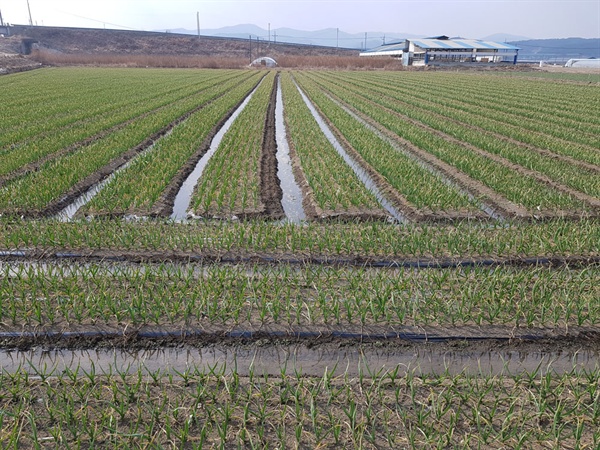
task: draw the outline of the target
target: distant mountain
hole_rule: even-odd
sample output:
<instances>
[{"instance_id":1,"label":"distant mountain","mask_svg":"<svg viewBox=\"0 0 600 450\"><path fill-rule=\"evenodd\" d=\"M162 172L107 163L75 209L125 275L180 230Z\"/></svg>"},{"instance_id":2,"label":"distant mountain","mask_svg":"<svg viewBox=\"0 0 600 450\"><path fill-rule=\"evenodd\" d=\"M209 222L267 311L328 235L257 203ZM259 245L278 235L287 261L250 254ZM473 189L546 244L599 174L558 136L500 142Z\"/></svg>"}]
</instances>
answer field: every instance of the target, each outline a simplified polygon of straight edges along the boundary
<instances>
[{"instance_id":1,"label":"distant mountain","mask_svg":"<svg viewBox=\"0 0 600 450\"><path fill-rule=\"evenodd\" d=\"M215 29L201 29L201 35L208 36L227 37L247 39L251 38L266 41L285 43L293 43L310 45L360 49L369 48L373 48L383 44L394 42L408 38L421 37L411 34L399 33L367 32L365 40L365 33L349 33L333 28L311 31L300 30L289 28L278 28L269 30L250 24L240 24L242 25L231 26ZM172 29L168 32L187 34L197 34L197 30Z\"/></svg>"},{"instance_id":2,"label":"distant mountain","mask_svg":"<svg viewBox=\"0 0 600 450\"><path fill-rule=\"evenodd\" d=\"M518 41L510 43L522 48L519 52L519 60L550 61L556 61L561 62L573 58L600 58L600 39L567 38L565 39L542 39Z\"/></svg>"}]
</instances>

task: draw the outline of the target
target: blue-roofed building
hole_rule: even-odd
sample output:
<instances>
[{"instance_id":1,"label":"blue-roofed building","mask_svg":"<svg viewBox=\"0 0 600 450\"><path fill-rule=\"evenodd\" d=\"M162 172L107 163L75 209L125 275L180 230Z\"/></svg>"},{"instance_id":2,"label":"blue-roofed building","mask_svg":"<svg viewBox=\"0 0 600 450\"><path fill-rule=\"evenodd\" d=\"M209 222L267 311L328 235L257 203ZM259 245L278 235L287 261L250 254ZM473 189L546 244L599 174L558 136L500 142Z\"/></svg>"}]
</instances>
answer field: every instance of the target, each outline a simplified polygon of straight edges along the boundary
<instances>
[{"instance_id":1,"label":"blue-roofed building","mask_svg":"<svg viewBox=\"0 0 600 450\"><path fill-rule=\"evenodd\" d=\"M451 39L446 36L438 36L438 37L418 39L409 39L399 42L385 45L360 53L360 56L388 56L402 59L403 65L416 65L471 63L494 63L507 62L516 64L519 48L506 43L468 39Z\"/></svg>"}]
</instances>

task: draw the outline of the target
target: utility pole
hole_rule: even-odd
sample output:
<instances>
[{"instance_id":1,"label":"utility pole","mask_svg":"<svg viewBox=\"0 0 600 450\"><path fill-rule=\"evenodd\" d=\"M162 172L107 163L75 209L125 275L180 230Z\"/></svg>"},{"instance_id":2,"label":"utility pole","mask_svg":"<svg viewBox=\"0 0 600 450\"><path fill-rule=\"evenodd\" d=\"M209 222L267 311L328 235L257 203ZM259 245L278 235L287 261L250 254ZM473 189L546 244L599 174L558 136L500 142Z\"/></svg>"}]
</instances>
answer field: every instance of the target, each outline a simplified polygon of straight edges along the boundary
<instances>
[{"instance_id":1,"label":"utility pole","mask_svg":"<svg viewBox=\"0 0 600 450\"><path fill-rule=\"evenodd\" d=\"M30 26L33 26L32 15L31 16L31 11L29 3L29 0L27 0L27 3L29 15L29 20Z\"/></svg>"},{"instance_id":2,"label":"utility pole","mask_svg":"<svg viewBox=\"0 0 600 450\"><path fill-rule=\"evenodd\" d=\"M0 26L4 27L4 24L1 11L0 9Z\"/></svg>"},{"instance_id":3,"label":"utility pole","mask_svg":"<svg viewBox=\"0 0 600 450\"><path fill-rule=\"evenodd\" d=\"M274 31L274 43L278 42L276 40L276 37L277 39L276 31Z\"/></svg>"},{"instance_id":4,"label":"utility pole","mask_svg":"<svg viewBox=\"0 0 600 450\"><path fill-rule=\"evenodd\" d=\"M367 32L365 32L365 37L364 46L365 52L367 48Z\"/></svg>"},{"instance_id":5,"label":"utility pole","mask_svg":"<svg viewBox=\"0 0 600 450\"><path fill-rule=\"evenodd\" d=\"M268 42L270 45L270 38L271 34L270 29L270 23L268 23Z\"/></svg>"},{"instance_id":6,"label":"utility pole","mask_svg":"<svg viewBox=\"0 0 600 450\"><path fill-rule=\"evenodd\" d=\"M336 48L339 48L339 28L337 28L336 31Z\"/></svg>"},{"instance_id":7,"label":"utility pole","mask_svg":"<svg viewBox=\"0 0 600 450\"><path fill-rule=\"evenodd\" d=\"M249 54L250 62L252 62L252 38L250 34L249 36Z\"/></svg>"},{"instance_id":8,"label":"utility pole","mask_svg":"<svg viewBox=\"0 0 600 450\"><path fill-rule=\"evenodd\" d=\"M383 38L383 45L385 45L385 39L386 37L384 33Z\"/></svg>"},{"instance_id":9,"label":"utility pole","mask_svg":"<svg viewBox=\"0 0 600 450\"><path fill-rule=\"evenodd\" d=\"M197 12L197 31L198 37L200 40L200 21L199 12Z\"/></svg>"}]
</instances>

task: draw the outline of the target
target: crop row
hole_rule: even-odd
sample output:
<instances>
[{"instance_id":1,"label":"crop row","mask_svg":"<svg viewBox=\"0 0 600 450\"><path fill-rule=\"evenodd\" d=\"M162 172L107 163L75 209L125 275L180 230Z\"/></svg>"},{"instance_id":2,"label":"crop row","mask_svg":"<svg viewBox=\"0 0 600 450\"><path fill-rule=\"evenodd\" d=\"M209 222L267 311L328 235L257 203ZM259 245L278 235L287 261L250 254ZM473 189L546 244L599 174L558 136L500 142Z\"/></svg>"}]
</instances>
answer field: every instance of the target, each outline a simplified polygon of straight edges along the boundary
<instances>
[{"instance_id":1,"label":"crop row","mask_svg":"<svg viewBox=\"0 0 600 450\"><path fill-rule=\"evenodd\" d=\"M470 144L487 152L504 157L508 161L522 166L528 169L533 169L559 182L592 196L600 197L600 178L597 171L585 170L568 162L548 157L524 148L514 143L501 141L494 136L480 132L469 125L458 122L451 122L446 116L403 103L397 102L381 91L376 95L371 92L369 96L362 94L358 88L349 89L344 86L340 86L336 89L340 92L347 92L354 97L358 96L366 100L373 99L377 104L389 109L390 114L396 114L401 120L412 119L461 141Z\"/></svg>"},{"instance_id":2,"label":"crop row","mask_svg":"<svg viewBox=\"0 0 600 450\"><path fill-rule=\"evenodd\" d=\"M260 179L261 174L260 167L267 110L274 87L275 74L270 72L253 94L249 102L226 133L216 152L209 161L200 179L192 200L192 209L197 215L223 218L238 215L260 214L264 208L261 200Z\"/></svg>"},{"instance_id":3,"label":"crop row","mask_svg":"<svg viewBox=\"0 0 600 450\"><path fill-rule=\"evenodd\" d=\"M281 77L281 84L284 107L286 130L292 153L297 156L306 181L310 188L308 195L313 200L320 211L315 211L316 215L321 216L325 214L348 213L362 213L383 215L383 211L374 196L363 184L322 132L294 83L288 73L284 73Z\"/></svg>"},{"instance_id":4,"label":"crop row","mask_svg":"<svg viewBox=\"0 0 600 450\"><path fill-rule=\"evenodd\" d=\"M406 78L402 77L402 85L406 81L414 82L418 88L428 90L436 95L445 95L471 102L483 99L490 101L489 108L496 109L517 116L523 116L531 119L538 120L543 117L558 125L568 125L585 132L584 126L597 131L600 125L596 113L600 112L598 106L589 95L594 89L587 86L532 82L527 80L505 80L482 75L478 76L464 75L452 76L451 83L447 74L433 74L423 77L417 77L409 73ZM460 95L469 91L472 95L465 98ZM452 87L448 92L447 87Z\"/></svg>"},{"instance_id":5,"label":"crop row","mask_svg":"<svg viewBox=\"0 0 600 450\"><path fill-rule=\"evenodd\" d=\"M134 223L119 221L99 221L63 223L48 220L34 221L0 218L0 241L3 250L34 249L76 249L84 253L109 251L118 254L141 252L164 254L164 260L177 257L196 258L203 255L211 259L237 255L243 258L250 255L267 254L277 258L290 254L302 259L339 257L352 259L357 254L365 264L379 259L400 261L430 257L443 260L449 258L492 258L563 257L574 255L592 257L600 255L600 224L597 219L584 219L577 221L558 219L540 223L482 224L458 223L450 227L440 227L431 223L398 227L382 222L374 222L367 224L309 223L302 227L290 224L274 224L263 221L235 222L226 225L206 223L201 226L158 222Z\"/></svg>"},{"instance_id":6,"label":"crop row","mask_svg":"<svg viewBox=\"0 0 600 450\"><path fill-rule=\"evenodd\" d=\"M340 81L351 82L361 89L389 96L400 105L407 105L436 113L441 113L445 116L471 126L477 127L487 132L507 136L524 143L536 146L542 149L547 149L560 155L565 155L594 164L600 165L597 148L597 143L591 146L585 145L569 140L559 138L522 127L517 120L512 123L506 123L486 114L485 107L466 109L458 102L453 105L440 102L438 98L423 90L417 89L411 86L404 87L398 84L390 85L381 84L378 80L368 79L357 79L346 74L342 77L337 77ZM448 90L453 89L449 85ZM468 94L462 94L463 97Z\"/></svg>"},{"instance_id":7,"label":"crop row","mask_svg":"<svg viewBox=\"0 0 600 450\"><path fill-rule=\"evenodd\" d=\"M135 78L125 72L113 71L110 77L102 70L92 72L88 69L59 69L44 72L44 76L34 82L29 89L22 91L8 90L16 95L24 91L25 97L22 105L10 105L11 115L2 122L2 134L0 140L0 146L8 144L12 145L31 137L65 127L74 126L80 121L106 113L139 101L147 101L160 96L172 94L182 90L187 96L204 84L221 78L216 74L207 73L195 78L180 76L174 76L167 84L164 76L139 73ZM38 98L46 89L52 92L52 98Z\"/></svg>"},{"instance_id":8,"label":"crop row","mask_svg":"<svg viewBox=\"0 0 600 450\"><path fill-rule=\"evenodd\" d=\"M74 123L69 126L53 129L49 132L36 135L30 139L20 142L14 142L10 147L0 152L0 176L10 174L24 165L36 162L43 158L50 159L70 149L74 150L83 145L89 140L96 140L102 137L107 133L115 131L127 125L128 121L139 118L193 95L197 95L202 91L212 88L224 79L221 77L215 80L209 79L198 85L191 85L185 88L179 88L167 91L162 91L149 97L143 96L134 96L116 103L113 107L109 105L96 114L93 108L87 110L82 106L83 110L82 115L86 119ZM231 74L228 79L239 75Z\"/></svg>"},{"instance_id":9,"label":"crop row","mask_svg":"<svg viewBox=\"0 0 600 450\"><path fill-rule=\"evenodd\" d=\"M70 448L109 447L115 449L138 447L217 448L371 448L385 449L406 448L533 448L544 442L555 448L597 448L600 443L600 374L598 370L557 375L539 369L515 375L479 375L459 374L419 375L418 370L405 371L395 367L380 371L366 366L358 377L340 375L327 368L321 377L308 377L299 371L285 366L274 376L252 368L247 378L219 363L210 369L191 368L174 374L161 370L139 370L129 373L120 367L106 374L94 369L69 369L62 372L48 368L36 368L35 378L24 371L0 374L1 446L9 448L37 448L42 444Z\"/></svg>"},{"instance_id":10,"label":"crop row","mask_svg":"<svg viewBox=\"0 0 600 450\"><path fill-rule=\"evenodd\" d=\"M0 209L9 212L16 212L32 210L37 211L65 194L68 190L118 157L167 127L175 121L224 92L224 88L219 85L186 98L131 121L123 128L83 147L64 157L44 163L38 171L6 183L0 190Z\"/></svg>"},{"instance_id":11,"label":"crop row","mask_svg":"<svg viewBox=\"0 0 600 450\"><path fill-rule=\"evenodd\" d=\"M566 194L557 191L530 177L523 176L505 165L472 151L457 143L446 140L411 122L398 120L383 108L358 97L345 95L344 98L353 106L380 124L421 149L425 150L445 162L455 167L473 179L477 180L505 197L514 204L524 205L529 211L566 209L571 210L585 208L585 205Z\"/></svg>"},{"instance_id":12,"label":"crop row","mask_svg":"<svg viewBox=\"0 0 600 450\"><path fill-rule=\"evenodd\" d=\"M152 149L137 158L125 169L116 174L109 184L80 211L85 214L133 214L150 215L154 206L163 194L167 186L190 157L201 148L216 126L249 91L258 82L258 74L240 84L237 79L219 84L226 93L189 117L184 123L174 129L172 133L156 142Z\"/></svg>"},{"instance_id":13,"label":"crop row","mask_svg":"<svg viewBox=\"0 0 600 450\"><path fill-rule=\"evenodd\" d=\"M463 194L449 186L439 177L433 174L423 167L416 161L405 154L396 150L390 143L358 121L318 90L315 84L310 82L305 76L299 74L298 78L302 86L327 117L360 155L364 158L366 162L383 176L387 182L417 208L422 210L436 212L454 210L462 210L473 214L477 212L477 207Z\"/></svg>"},{"instance_id":14,"label":"crop row","mask_svg":"<svg viewBox=\"0 0 600 450\"><path fill-rule=\"evenodd\" d=\"M65 264L43 265L23 263L15 266L0 266L0 296L3 300L0 319L5 326L14 329L37 327L61 327L69 324L119 326L165 325L194 327L203 324L223 326L329 326L471 326L502 325L513 327L563 328L577 326L594 326L600 324L600 267L595 264L584 269L539 267L519 267L432 269L416 271L412 269L374 269L279 265L275 267L212 265L112 265L94 264L69 266Z\"/></svg>"},{"instance_id":15,"label":"crop row","mask_svg":"<svg viewBox=\"0 0 600 450\"><path fill-rule=\"evenodd\" d=\"M563 120L552 121L552 113L540 114L533 118L528 118L519 114L510 114L501 109L494 107L493 101L486 101L485 92L481 92L477 98L473 98L475 94L466 87L462 90L453 87L452 82L449 78L442 91L438 85L432 89L427 86L422 86L418 83L412 84L406 84L400 79L383 80L370 77L367 75L362 79L383 88L388 87L393 91L400 90L404 96L428 100L440 105L461 111L468 112L487 118L492 119L502 124L511 125L550 137L556 138L593 148L597 148L598 142L594 137L598 134L591 131L598 126L593 124L586 125L585 129L580 130L575 127L565 125ZM527 105L530 109L535 109L537 102L530 101ZM584 106L589 100L580 96L577 97ZM560 107L558 106L551 111L560 111ZM345 73L345 76L355 77L355 75ZM591 105L590 110L594 110L596 105ZM588 92L588 95L593 96L593 92ZM548 98L548 93L544 96Z\"/></svg>"}]
</instances>

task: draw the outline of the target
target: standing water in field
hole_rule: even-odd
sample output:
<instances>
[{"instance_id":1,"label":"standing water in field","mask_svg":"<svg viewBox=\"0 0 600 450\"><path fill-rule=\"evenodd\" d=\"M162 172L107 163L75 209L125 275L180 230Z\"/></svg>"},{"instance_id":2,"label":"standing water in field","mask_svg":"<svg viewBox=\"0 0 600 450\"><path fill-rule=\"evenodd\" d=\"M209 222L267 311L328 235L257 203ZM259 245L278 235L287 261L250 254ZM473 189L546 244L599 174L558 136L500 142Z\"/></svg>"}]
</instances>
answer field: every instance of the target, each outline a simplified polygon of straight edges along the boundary
<instances>
[{"instance_id":1,"label":"standing water in field","mask_svg":"<svg viewBox=\"0 0 600 450\"><path fill-rule=\"evenodd\" d=\"M100 348L91 350L83 349L49 349L37 347L27 351L0 350L0 372L7 374L24 372L34 376L60 376L66 371L133 374L161 372L165 374L181 375L187 371L204 373L218 368L225 374L236 373L241 376L256 374L277 376L284 372L306 376L322 376L326 372L336 376L355 376L396 371L401 376L408 374L421 375L426 374L508 376L524 373L539 373L538 377L548 373L565 374L598 370L597 353L587 350L575 353L558 351L525 352L514 350L498 350L440 351L433 348L412 348L397 351L367 347L366 351L359 346L338 347L330 346L307 346L299 344L268 346L236 346L215 344L205 348L184 347L141 350Z\"/></svg>"},{"instance_id":2,"label":"standing water in field","mask_svg":"<svg viewBox=\"0 0 600 450\"><path fill-rule=\"evenodd\" d=\"M116 175L130 166L135 159L151 151L157 143L155 142L126 163L117 169L106 178L93 186L77 198L53 217L62 222L67 222L71 221L79 210L88 203L109 183L114 179ZM167 137L173 132L170 130L162 137Z\"/></svg>"},{"instance_id":3,"label":"standing water in field","mask_svg":"<svg viewBox=\"0 0 600 450\"><path fill-rule=\"evenodd\" d=\"M408 221L404 215L399 211L387 200L379 189L374 181L368 173L358 164L351 158L326 124L303 91L296 85L305 103L308 107L319 126L321 130L329 141L344 160L352 169L358 178L375 197L384 209L397 221L401 223L407 223Z\"/></svg>"},{"instance_id":4,"label":"standing water in field","mask_svg":"<svg viewBox=\"0 0 600 450\"><path fill-rule=\"evenodd\" d=\"M282 93L280 83L278 80L276 107L275 113L276 121L276 138L277 146L278 176L283 193L282 204L287 220L292 223L299 223L306 220L306 215L302 204L303 198L301 189L295 179L289 153L289 148L286 136L286 131L284 122Z\"/></svg>"},{"instance_id":5,"label":"standing water in field","mask_svg":"<svg viewBox=\"0 0 600 450\"><path fill-rule=\"evenodd\" d=\"M209 149L199 161L193 171L184 182L176 196L174 202L173 211L170 218L175 221L182 221L188 219L188 212L195 186L196 186L210 159L217 150L225 134L232 125L235 120L246 106L258 88L262 84L262 80L234 112L219 131L215 135L212 141Z\"/></svg>"}]
</instances>

